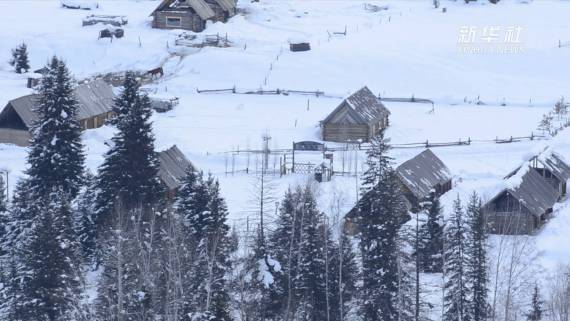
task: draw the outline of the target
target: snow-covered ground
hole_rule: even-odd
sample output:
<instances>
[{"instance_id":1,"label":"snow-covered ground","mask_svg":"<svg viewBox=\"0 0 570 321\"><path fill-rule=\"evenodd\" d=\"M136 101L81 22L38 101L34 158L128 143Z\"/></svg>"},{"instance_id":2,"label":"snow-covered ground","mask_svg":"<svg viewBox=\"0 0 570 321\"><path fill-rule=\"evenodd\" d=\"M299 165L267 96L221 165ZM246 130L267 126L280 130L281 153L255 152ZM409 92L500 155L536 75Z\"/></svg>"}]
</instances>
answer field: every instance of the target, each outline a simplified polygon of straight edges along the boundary
<instances>
[{"instance_id":1,"label":"snow-covered ground","mask_svg":"<svg viewBox=\"0 0 570 321\"><path fill-rule=\"evenodd\" d=\"M435 104L385 102L392 114L388 135L394 144L425 142L447 142L471 139L476 141L542 134L536 130L538 122L560 97L569 95L568 83L570 48L558 48L558 41L570 41L569 1L531 1L505 0L496 5L482 2L465 5L461 2L441 1L447 12L433 9L430 1L362 1L358 0L314 1L264 0L259 3L239 2L240 14L226 23L210 24L204 33L226 35L233 45L228 48L179 49L173 43L179 32L151 29L149 16L158 1L99 0L100 8L92 11L62 9L56 0L0 0L0 12L11 12L0 20L0 51L8 61L11 49L23 41L27 43L33 69L38 69L54 54L65 59L76 78L82 79L96 74L134 69L143 71L163 65L166 74L159 82L147 86L150 91L162 97L179 97L180 103L174 110L152 117L159 151L175 144L200 168L219 177L231 214L233 224L245 224L248 217L255 221L250 194L255 176L245 174L225 175L229 150L260 149L262 135L269 133L271 149L290 148L293 141L320 140L319 122L339 104L343 97L365 85L385 97L415 97L432 99ZM570 133L563 132L553 140L538 140L507 144L476 142L469 146L435 148L434 152L450 167L455 179L455 188L444 197L446 207L458 195L464 197L474 190L487 199L504 176L531 154L549 146L570 160ZM570 205L561 203L555 217L534 239L545 269L570 260L567 232L570 227ZM466 27L481 32L488 27L495 27L501 40L512 28L519 28L520 37L516 43L517 53L461 53L458 41ZM322 210L329 211L333 199L341 197L344 211L354 204L358 189L358 177L343 176L317 186ZM100 25L81 27L81 19L91 13L124 15L128 17L124 38L111 42L107 39L97 40ZM0 64L0 107L9 100L31 92L25 86L25 76L15 75L6 62ZM83 133L89 166L95 172L107 147L104 142L112 136L112 128L104 127ZM196 89L220 89L235 87L239 89L280 89L324 91L325 97L293 95L270 96L197 93ZM26 149L0 144L0 167L10 170L11 184L21 177L25 166ZM272 178L277 197L289 186L310 181L306 174ZM288 39L300 37L311 41L312 51L292 53L288 49ZM419 153L422 149L396 149L391 152L397 164ZM346 167L361 167L364 154L348 155ZM364 3L389 7L377 12L366 10ZM246 155L240 153L235 161L242 170ZM478 38L473 47L490 47ZM329 34L346 31L346 36ZM260 161L252 156L250 165Z\"/></svg>"}]
</instances>

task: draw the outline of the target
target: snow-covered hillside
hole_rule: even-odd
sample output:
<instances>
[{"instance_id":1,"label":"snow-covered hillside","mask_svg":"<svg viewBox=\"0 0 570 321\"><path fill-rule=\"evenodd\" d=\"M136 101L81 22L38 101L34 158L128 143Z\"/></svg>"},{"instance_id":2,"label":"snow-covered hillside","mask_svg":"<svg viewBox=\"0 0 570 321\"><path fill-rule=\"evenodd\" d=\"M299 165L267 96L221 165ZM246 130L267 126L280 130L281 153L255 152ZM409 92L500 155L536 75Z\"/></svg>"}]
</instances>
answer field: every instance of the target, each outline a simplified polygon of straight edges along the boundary
<instances>
[{"instance_id":1,"label":"snow-covered hillside","mask_svg":"<svg viewBox=\"0 0 570 321\"><path fill-rule=\"evenodd\" d=\"M570 47L559 48L558 43L570 41L569 1L531 1L505 0L497 4L441 1L447 12L432 7L432 1L391 1L327 0L320 1L262 0L258 3L238 1L240 13L227 23L209 24L204 34L218 34L231 40L231 47L185 50L174 45L174 39L182 32L151 29L149 16L159 1L108 0L100 1L100 8L92 11L62 9L57 0L0 0L0 11L8 13L0 21L0 107L12 99L31 92L26 86L26 76L14 74L7 62L11 49L24 41L28 46L32 69L39 69L53 55L64 58L77 80L104 73L132 70L145 71L162 65L166 76L144 87L155 96L179 98L180 102L172 111L152 116L157 147L161 151L175 144L201 169L218 177L229 206L232 223L237 226L253 218L250 194L255 176L242 173L227 175L228 162L235 162L237 169L245 169L246 155L228 156L229 151L261 148L262 134L270 134L270 149L287 149L295 141L320 140L319 123L349 94L365 85L383 97L424 98L433 100L435 104L385 102L391 114L388 136L394 144L474 140L472 145L436 148L432 149L450 168L455 180L454 188L443 199L447 210L456 196L466 197L474 190L487 199L505 176L531 154L550 147L570 160L570 133L563 131L555 139L526 141L509 144L495 144L492 139L538 135L537 124L560 97L570 95L568 83ZM570 263L570 249L562 245L569 241L566 232L570 227L570 206L564 202L555 213L555 217L534 239L542 268L553 268L559 263ZM520 26L519 53L462 53L458 41L464 27L486 28L499 25L501 31ZM318 186L321 209L330 209L332 199L342 193L343 211L355 204L358 188L358 176L340 176ZM97 39L101 25L81 27L81 19L90 13L128 16L124 39ZM86 131L83 135L89 167L96 172L113 131L110 126ZM0 168L9 170L11 184L21 177L25 169L26 148L0 144ZM197 89L226 89L235 87L240 90L277 89L323 91L325 96L287 95L243 95L227 93L197 93ZM296 174L272 178L278 197L288 187L311 179L306 175ZM306 52L289 52L288 39L309 39L313 50ZM421 148L392 150L396 163L400 163L421 152ZM362 168L364 152L357 152L346 166ZM379 11L367 10L366 3L388 8ZM255 155L249 160L252 164L260 160ZM346 30L346 35L329 35Z\"/></svg>"}]
</instances>

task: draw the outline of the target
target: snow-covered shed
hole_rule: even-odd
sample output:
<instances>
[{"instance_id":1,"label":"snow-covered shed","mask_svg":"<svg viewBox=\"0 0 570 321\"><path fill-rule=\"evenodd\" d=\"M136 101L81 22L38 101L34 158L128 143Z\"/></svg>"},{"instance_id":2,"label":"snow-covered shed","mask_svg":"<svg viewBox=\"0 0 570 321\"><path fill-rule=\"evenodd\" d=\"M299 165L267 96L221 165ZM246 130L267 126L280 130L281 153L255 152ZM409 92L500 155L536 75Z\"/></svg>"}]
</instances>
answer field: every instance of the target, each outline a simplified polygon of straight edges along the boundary
<instances>
[{"instance_id":1,"label":"snow-covered shed","mask_svg":"<svg viewBox=\"0 0 570 321\"><path fill-rule=\"evenodd\" d=\"M186 174L187 170L194 170L194 166L192 164L179 149L176 145L174 145L168 149L158 153L159 167L158 175L160 180L165 187L169 196L173 197L175 193L181 184L182 181Z\"/></svg>"},{"instance_id":2,"label":"snow-covered shed","mask_svg":"<svg viewBox=\"0 0 570 321\"><path fill-rule=\"evenodd\" d=\"M206 21L210 20L215 22L219 21L224 22L236 14L236 0L163 0L151 15L153 19L152 27L162 29L181 29L190 30L196 32L200 32L204 30L206 26Z\"/></svg>"},{"instance_id":3,"label":"snow-covered shed","mask_svg":"<svg viewBox=\"0 0 570 321\"><path fill-rule=\"evenodd\" d=\"M430 193L434 192L436 196L440 196L448 191L452 188L452 177L450 171L440 158L439 158L429 149L426 150L403 163L395 169L404 195L409 204L409 208L414 211L418 209L420 202L430 196Z\"/></svg>"},{"instance_id":4,"label":"snow-covered shed","mask_svg":"<svg viewBox=\"0 0 570 321\"><path fill-rule=\"evenodd\" d=\"M347 98L321 122L323 141L346 142L367 142L373 137L382 129L388 126L390 112L370 90L368 87L364 87L359 90Z\"/></svg>"},{"instance_id":5,"label":"snow-covered shed","mask_svg":"<svg viewBox=\"0 0 570 321\"><path fill-rule=\"evenodd\" d=\"M570 178L570 166L565 162L561 156L554 152L550 151L537 156L536 156L531 159L531 166L553 187L558 191L559 199L567 194L567 183Z\"/></svg>"},{"instance_id":6,"label":"snow-covered shed","mask_svg":"<svg viewBox=\"0 0 570 321\"><path fill-rule=\"evenodd\" d=\"M540 175L538 171L534 170L528 162L521 167L515 173L504 181L504 185L499 192L486 203L483 208L488 226L490 232L500 234L530 234L544 224L552 212L552 209L558 198L558 191L546 180Z\"/></svg>"},{"instance_id":7,"label":"snow-covered shed","mask_svg":"<svg viewBox=\"0 0 570 321\"><path fill-rule=\"evenodd\" d=\"M77 86L74 90L74 93L79 105L77 117L82 130L101 127L111 115L111 111L113 103L114 95L112 88L101 80L97 80ZM0 142L5 143L11 143L22 146L28 144L26 140L24 145L20 137L29 136L29 131L38 118L35 108L39 97L37 93L10 100L0 114ZM8 131L12 134L7 135Z\"/></svg>"}]
</instances>

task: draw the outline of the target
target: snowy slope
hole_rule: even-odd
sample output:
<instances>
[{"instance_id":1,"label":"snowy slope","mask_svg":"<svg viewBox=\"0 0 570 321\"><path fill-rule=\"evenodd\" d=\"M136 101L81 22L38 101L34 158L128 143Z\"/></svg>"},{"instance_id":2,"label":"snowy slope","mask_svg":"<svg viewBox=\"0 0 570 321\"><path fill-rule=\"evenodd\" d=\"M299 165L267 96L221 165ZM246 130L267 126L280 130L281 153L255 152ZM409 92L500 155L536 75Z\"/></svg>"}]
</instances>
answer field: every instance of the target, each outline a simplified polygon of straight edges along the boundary
<instances>
[{"instance_id":1,"label":"snowy slope","mask_svg":"<svg viewBox=\"0 0 570 321\"><path fill-rule=\"evenodd\" d=\"M175 144L199 167L218 176L231 213L232 224L243 226L248 219L255 221L250 192L255 177L243 174L225 175L227 163L233 161L223 152L261 147L261 135L269 132L271 149L290 148L293 141L319 140L319 122L339 104L343 97L365 85L385 97L418 97L433 99L436 104L385 103L392 113L388 135L395 144L468 140L488 140L536 134L537 123L561 95L570 95L568 84L570 48L558 48L558 40L570 41L569 1L536 1L526 4L513 0L503 1L497 5L441 1L448 13L432 9L430 1L361 1L357 0L317 1L264 0L260 3L239 2L240 14L226 24L210 24L205 33L227 35L233 47L184 50L174 47L174 38L181 32L150 29L150 15L158 1L100 1L100 8L92 11L62 9L56 0L0 0L0 11L11 13L0 20L0 53L6 57L0 65L0 107L9 100L30 92L25 86L25 76L14 75L7 62L10 50L24 40L28 44L32 68L40 68L52 54L64 57L76 78L82 79L96 74L134 69L143 71L163 65L166 77L146 88L161 97L179 97L180 103L173 111L153 116L157 147L161 150ZM475 143L470 146L436 148L434 152L449 166L456 182L453 190L444 197L446 210L457 195L464 198L475 190L486 199L497 189L503 177L531 154L550 146L570 159L569 133L563 132L552 141L538 140L509 144ZM458 51L458 36L463 26L488 27L521 27L521 54L465 54ZM568 241L565 231L570 230L570 205L563 203L555 217L534 239L546 268L570 259L570 250L560 246ZM359 177L345 176L317 186L321 208L330 213L333 200L340 198L343 212L356 202ZM96 39L101 26L81 27L81 19L90 13L127 15L124 38L113 41ZM268 96L220 94L198 94L195 89L221 89L235 87L239 89L288 89L325 91L325 97L292 95ZM108 147L104 144L112 135L112 128L104 127L83 133L89 167L95 171ZM0 169L10 169L11 184L21 176L25 168L26 149L0 144ZM272 179L277 197L287 188L310 180L305 174ZM288 39L300 37L311 41L312 51L293 53L288 51ZM391 152L397 165L418 153L422 149L396 149ZM361 169L364 153L347 153L345 167ZM387 11L371 12L364 9L364 2L388 7ZM235 160L237 169L245 169L246 155L241 153ZM329 33L340 32L346 29L347 35L329 37ZM250 166L260 161L258 156L251 156Z\"/></svg>"}]
</instances>

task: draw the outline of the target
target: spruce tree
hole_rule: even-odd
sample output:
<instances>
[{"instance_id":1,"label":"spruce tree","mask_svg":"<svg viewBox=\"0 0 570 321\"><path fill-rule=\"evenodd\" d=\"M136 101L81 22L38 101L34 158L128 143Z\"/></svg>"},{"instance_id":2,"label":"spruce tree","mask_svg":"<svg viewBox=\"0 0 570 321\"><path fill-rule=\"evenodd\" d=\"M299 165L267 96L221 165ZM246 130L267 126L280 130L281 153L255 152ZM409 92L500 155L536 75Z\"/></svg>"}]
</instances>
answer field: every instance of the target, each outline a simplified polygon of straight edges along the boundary
<instances>
[{"instance_id":1,"label":"spruce tree","mask_svg":"<svg viewBox=\"0 0 570 321\"><path fill-rule=\"evenodd\" d=\"M420 241L419 248L416 250L421 259L421 266L423 271L429 273L438 273L442 272L443 258L442 260L443 250L443 228L442 208L440 204L439 198L435 196L435 193L430 193L429 199L422 203L422 212L427 214L427 221L420 227Z\"/></svg>"},{"instance_id":2,"label":"spruce tree","mask_svg":"<svg viewBox=\"0 0 570 321\"><path fill-rule=\"evenodd\" d=\"M535 285L532 297L531 305L531 309L526 315L528 321L538 321L542 320L543 312L544 314L543 303L540 293L538 285Z\"/></svg>"},{"instance_id":3,"label":"spruce tree","mask_svg":"<svg viewBox=\"0 0 570 321\"><path fill-rule=\"evenodd\" d=\"M4 182L4 179L1 172L0 175L0 213L3 213L7 211L7 188Z\"/></svg>"},{"instance_id":4,"label":"spruce tree","mask_svg":"<svg viewBox=\"0 0 570 321\"><path fill-rule=\"evenodd\" d=\"M466 228L464 220L464 211L458 196L453 205L453 210L450 217L445 231L444 266L444 274L445 278L444 287L444 312L443 321L464 321L469 320L469 314L468 291L466 279L466 255L465 251L466 239Z\"/></svg>"},{"instance_id":5,"label":"spruce tree","mask_svg":"<svg viewBox=\"0 0 570 321\"><path fill-rule=\"evenodd\" d=\"M198 184L205 184L207 203L205 209L194 206L188 206L187 200L179 199L178 210L189 209L191 213L181 212L182 216L187 214L191 221L195 217L190 214L199 212L200 217L197 221L205 224L198 229L191 228L189 231L194 234L195 253L192 267L188 277L186 290L191 294L185 299L183 311L186 320L212 320L227 321L232 320L231 311L231 303L229 291L229 285L226 278L231 268L230 254L231 248L230 229L226 222L228 213L225 200L221 197L219 183L210 175L203 183L198 182ZM185 194L190 191L192 183L184 185L182 193L186 195L193 195L193 193Z\"/></svg>"},{"instance_id":6,"label":"spruce tree","mask_svg":"<svg viewBox=\"0 0 570 321\"><path fill-rule=\"evenodd\" d=\"M487 319L488 306L487 299L488 294L487 251L487 233L485 224L485 220L480 199L475 192L471 196L467 207L466 214L467 226L468 230L467 245L465 249L465 254L467 258L466 276L470 295L470 320L475 321L483 321Z\"/></svg>"},{"instance_id":7,"label":"spruce tree","mask_svg":"<svg viewBox=\"0 0 570 321\"><path fill-rule=\"evenodd\" d=\"M80 299L80 282L78 261L75 253L78 247L74 238L72 227L72 217L70 205L61 196L62 191L55 191L47 196L35 201L41 204L41 209L32 220L31 229L27 234L27 238L23 247L19 252L20 260L18 275L20 279L19 287L21 291L14 299L14 305L15 321L26 320L72 320L82 315Z\"/></svg>"},{"instance_id":8,"label":"spruce tree","mask_svg":"<svg viewBox=\"0 0 570 321\"><path fill-rule=\"evenodd\" d=\"M0 172L0 258L8 253L3 244L7 236L9 220L6 196L5 192L6 190L3 178Z\"/></svg>"},{"instance_id":9,"label":"spruce tree","mask_svg":"<svg viewBox=\"0 0 570 321\"><path fill-rule=\"evenodd\" d=\"M330 300L330 293L327 293L328 288L327 279L326 259L325 255L326 251L331 252L329 246L334 243L330 239L330 232L324 221L324 214L318 211L316 201L312 192L308 186L303 189L301 196L302 215L299 245L299 256L297 276L298 280L295 290L299 292L299 298L298 309L295 314L302 320L328 320L327 314L330 309L327 309L327 295Z\"/></svg>"},{"instance_id":10,"label":"spruce tree","mask_svg":"<svg viewBox=\"0 0 570 321\"><path fill-rule=\"evenodd\" d=\"M24 72L28 72L30 68L29 64L27 48L26 44L23 43L16 48L12 50L12 57L10 61L9 60L10 65L14 67L16 73L20 74Z\"/></svg>"},{"instance_id":11,"label":"spruce tree","mask_svg":"<svg viewBox=\"0 0 570 321\"><path fill-rule=\"evenodd\" d=\"M17 73L19 73L28 72L30 68L27 49L27 44L23 43L19 46L18 51L18 55L15 64L15 69Z\"/></svg>"},{"instance_id":12,"label":"spruce tree","mask_svg":"<svg viewBox=\"0 0 570 321\"><path fill-rule=\"evenodd\" d=\"M77 119L78 103L74 95L70 74L64 62L54 56L47 66L48 70L39 85L39 97L35 108L38 118L33 127L28 158L29 167L27 171L30 187L36 195L46 197L55 190L61 191L70 201L76 196L83 182L82 178L85 155L84 156L79 123Z\"/></svg>"},{"instance_id":13,"label":"spruce tree","mask_svg":"<svg viewBox=\"0 0 570 321\"><path fill-rule=\"evenodd\" d=\"M74 228L80 247L80 252L83 259L83 262L89 264L94 263L96 246L96 234L97 230L95 224L95 208L96 192L95 177L88 171L85 176L86 185L81 189L77 197L74 219Z\"/></svg>"},{"instance_id":14,"label":"spruce tree","mask_svg":"<svg viewBox=\"0 0 570 321\"><path fill-rule=\"evenodd\" d=\"M367 151L367 168L363 176L363 196L357 205L358 209L358 224L362 262L363 294L364 300L361 313L364 321L389 321L396 320L397 316L396 306L398 291L398 248L397 244L398 232L406 215L406 211L401 191L397 181L396 174L390 164L391 160L386 154L389 147L382 130L372 141L371 149Z\"/></svg>"},{"instance_id":15,"label":"spruce tree","mask_svg":"<svg viewBox=\"0 0 570 321\"><path fill-rule=\"evenodd\" d=\"M110 123L117 127L117 132L112 139L112 147L106 152L104 161L100 168L97 186L99 190L96 201L97 214L96 223L99 228L104 227L109 220L109 215L118 204L116 200L120 199L121 207L127 210L140 207L148 210L156 205L162 194L162 189L157 176L159 164L157 155L154 149L154 137L152 133L150 118L152 114L149 97L140 93L139 86L134 73L127 71L122 93L115 99L113 108L114 116Z\"/></svg>"}]
</instances>

